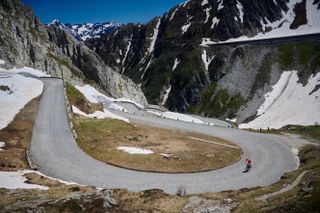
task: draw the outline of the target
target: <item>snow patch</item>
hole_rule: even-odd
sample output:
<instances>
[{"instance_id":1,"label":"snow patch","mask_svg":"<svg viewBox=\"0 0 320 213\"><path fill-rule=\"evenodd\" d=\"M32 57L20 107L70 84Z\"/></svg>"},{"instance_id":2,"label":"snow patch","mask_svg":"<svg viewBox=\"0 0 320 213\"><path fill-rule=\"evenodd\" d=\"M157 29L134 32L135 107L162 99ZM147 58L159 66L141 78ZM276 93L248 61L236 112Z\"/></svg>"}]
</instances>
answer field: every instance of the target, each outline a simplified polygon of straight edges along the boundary
<instances>
[{"instance_id":1,"label":"snow patch","mask_svg":"<svg viewBox=\"0 0 320 213\"><path fill-rule=\"evenodd\" d=\"M5 142L0 141L0 151L4 150L2 149L1 148L5 147Z\"/></svg>"},{"instance_id":2,"label":"snow patch","mask_svg":"<svg viewBox=\"0 0 320 213\"><path fill-rule=\"evenodd\" d=\"M220 19L219 19L216 17L215 16L212 20L211 30L212 28L213 30L215 26L219 24Z\"/></svg>"},{"instance_id":3,"label":"snow patch","mask_svg":"<svg viewBox=\"0 0 320 213\"><path fill-rule=\"evenodd\" d=\"M223 3L224 5L223 0L220 0L218 7L218 11L224 8Z\"/></svg>"},{"instance_id":4,"label":"snow patch","mask_svg":"<svg viewBox=\"0 0 320 213\"><path fill-rule=\"evenodd\" d=\"M241 21L242 24L243 22L244 15L243 10L243 5L241 4L242 3L237 0L237 5L236 6L239 12L239 17Z\"/></svg>"},{"instance_id":5,"label":"snow patch","mask_svg":"<svg viewBox=\"0 0 320 213\"><path fill-rule=\"evenodd\" d=\"M105 95L101 93L93 87L89 85L86 85L82 86L75 86L77 90L78 90L84 95L86 99L92 103L108 102L111 102L115 100L114 98L108 97Z\"/></svg>"},{"instance_id":6,"label":"snow patch","mask_svg":"<svg viewBox=\"0 0 320 213\"><path fill-rule=\"evenodd\" d=\"M155 28L154 27L154 32L152 37L148 38L151 39L150 47L148 48L148 52L151 53L154 51L155 44L158 37L160 24L161 24L161 20L159 17L158 22Z\"/></svg>"},{"instance_id":7,"label":"snow patch","mask_svg":"<svg viewBox=\"0 0 320 213\"><path fill-rule=\"evenodd\" d=\"M166 102L168 98L172 88L172 85L170 85L170 86L165 92L165 94L162 102L161 105L164 105Z\"/></svg>"},{"instance_id":8,"label":"snow patch","mask_svg":"<svg viewBox=\"0 0 320 213\"><path fill-rule=\"evenodd\" d=\"M205 50L203 50L202 56L202 60L205 66L206 71L210 70L209 69L209 66L214 58L215 56L210 57L207 55L207 51Z\"/></svg>"},{"instance_id":9,"label":"snow patch","mask_svg":"<svg viewBox=\"0 0 320 213\"><path fill-rule=\"evenodd\" d=\"M174 62L174 64L172 70L173 71L175 71L180 63L180 61L177 57Z\"/></svg>"},{"instance_id":10,"label":"snow patch","mask_svg":"<svg viewBox=\"0 0 320 213\"><path fill-rule=\"evenodd\" d=\"M126 50L125 55L122 61L122 65L124 65L127 58L129 52L131 48L133 35L131 35L131 37L128 41L127 49ZM122 70L122 74L124 71L124 67Z\"/></svg>"},{"instance_id":11,"label":"snow patch","mask_svg":"<svg viewBox=\"0 0 320 213\"><path fill-rule=\"evenodd\" d=\"M14 118L25 105L34 98L38 96L42 93L43 89L43 83L37 79L31 78L26 77L18 74L14 74L10 77L6 78L0 78L0 85L6 86L10 88L10 92L0 91L0 129L5 128L8 124L12 122Z\"/></svg>"},{"instance_id":12,"label":"snow patch","mask_svg":"<svg viewBox=\"0 0 320 213\"><path fill-rule=\"evenodd\" d=\"M208 4L209 3L208 0L203 0L201 4L201 6L204 6Z\"/></svg>"},{"instance_id":13,"label":"snow patch","mask_svg":"<svg viewBox=\"0 0 320 213\"><path fill-rule=\"evenodd\" d=\"M29 75L33 77L51 77L51 75L49 75L44 72L43 71L28 67L25 67L21 68L15 68L8 70L5 71L18 74L27 75Z\"/></svg>"},{"instance_id":14,"label":"snow patch","mask_svg":"<svg viewBox=\"0 0 320 213\"><path fill-rule=\"evenodd\" d=\"M265 101L258 110L259 117L252 121L246 124L242 124L238 127L243 128L263 129L272 128L278 129L288 124L299 125L313 125L316 123L320 123L320 90L314 92L316 87L320 82L320 72L316 75L311 76L306 86L304 86L299 82L298 71L286 71L288 72L283 72L278 82L273 87L272 91L265 95L266 100Z\"/></svg>"},{"instance_id":15,"label":"snow patch","mask_svg":"<svg viewBox=\"0 0 320 213\"><path fill-rule=\"evenodd\" d=\"M130 147L119 146L121 147L117 147L117 149L125 152L129 154L134 154L147 155L155 153L151 150L142 148Z\"/></svg>"},{"instance_id":16,"label":"snow patch","mask_svg":"<svg viewBox=\"0 0 320 213\"><path fill-rule=\"evenodd\" d=\"M187 32L190 27L192 23L188 20L186 24L181 27L182 33L182 35Z\"/></svg>"},{"instance_id":17,"label":"snow patch","mask_svg":"<svg viewBox=\"0 0 320 213\"><path fill-rule=\"evenodd\" d=\"M17 171L19 172L0 172L0 188L13 189L35 189L48 190L49 188L45 186L42 186L34 184L28 184L24 182L28 180L23 176L26 172L22 171Z\"/></svg>"},{"instance_id":18,"label":"snow patch","mask_svg":"<svg viewBox=\"0 0 320 213\"><path fill-rule=\"evenodd\" d=\"M206 18L204 22L206 24L209 20L210 16L210 12L212 9L211 5L210 7L209 7L204 10L206 13Z\"/></svg>"},{"instance_id":19,"label":"snow patch","mask_svg":"<svg viewBox=\"0 0 320 213\"><path fill-rule=\"evenodd\" d=\"M200 46L207 47L210 45L214 44L216 43L209 38L203 38L201 43Z\"/></svg>"},{"instance_id":20,"label":"snow patch","mask_svg":"<svg viewBox=\"0 0 320 213\"><path fill-rule=\"evenodd\" d=\"M170 19L168 20L171 21L172 21L175 16L176 12L178 11L179 7L177 7L173 12L171 15Z\"/></svg>"},{"instance_id":21,"label":"snow patch","mask_svg":"<svg viewBox=\"0 0 320 213\"><path fill-rule=\"evenodd\" d=\"M114 114L105 109L104 109L103 113L102 111L97 111L91 114L87 114L83 112L75 106L72 106L72 109L73 113L86 117L90 118L103 119L107 118L121 120L125 122L130 123L130 121L129 120L125 118Z\"/></svg>"},{"instance_id":22,"label":"snow patch","mask_svg":"<svg viewBox=\"0 0 320 213\"><path fill-rule=\"evenodd\" d=\"M5 61L1 59L0 60L0 65L5 65Z\"/></svg>"}]
</instances>

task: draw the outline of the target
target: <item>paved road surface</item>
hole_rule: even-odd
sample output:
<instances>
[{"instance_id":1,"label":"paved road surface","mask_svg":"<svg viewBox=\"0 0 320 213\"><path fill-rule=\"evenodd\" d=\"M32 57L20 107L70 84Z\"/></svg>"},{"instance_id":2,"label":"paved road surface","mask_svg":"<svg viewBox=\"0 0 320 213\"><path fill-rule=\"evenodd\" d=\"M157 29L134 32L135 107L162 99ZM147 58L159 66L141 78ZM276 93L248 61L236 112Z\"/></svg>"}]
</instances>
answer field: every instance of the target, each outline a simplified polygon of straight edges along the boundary
<instances>
[{"instance_id":1,"label":"paved road surface","mask_svg":"<svg viewBox=\"0 0 320 213\"><path fill-rule=\"evenodd\" d=\"M280 143L281 138L276 136L256 134L229 128L215 127L204 125L199 125L138 115L122 114L139 122L159 126L169 127L197 132L220 137L238 144L245 152L244 157L250 157L253 161L253 168L250 173L245 174L241 173L244 167L242 161L224 168L214 171L190 174L167 174L138 172L119 168L105 164L94 159L85 154L77 145L71 134L68 124L63 93L63 84L62 80L56 79L43 79L44 85L44 91L34 128L31 149L31 156L40 171L49 176L67 181L72 181L81 184L107 188L126 188L133 191L138 191L155 188L162 189L168 193L176 193L178 187L182 185L186 187L188 193L214 192L219 191L237 189L248 187L265 186L273 183L279 180L283 173L294 169L297 164L295 155L291 152L290 147L284 143Z\"/></svg>"}]
</instances>

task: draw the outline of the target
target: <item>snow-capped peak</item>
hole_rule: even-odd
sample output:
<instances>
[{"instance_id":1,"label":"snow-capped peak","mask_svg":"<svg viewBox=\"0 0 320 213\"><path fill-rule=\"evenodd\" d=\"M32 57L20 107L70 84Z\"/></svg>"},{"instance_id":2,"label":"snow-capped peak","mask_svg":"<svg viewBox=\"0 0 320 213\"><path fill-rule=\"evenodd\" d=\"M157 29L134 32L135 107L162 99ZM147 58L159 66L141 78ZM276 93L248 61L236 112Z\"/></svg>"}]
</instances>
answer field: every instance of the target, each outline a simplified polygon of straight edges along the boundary
<instances>
[{"instance_id":1,"label":"snow-capped peak","mask_svg":"<svg viewBox=\"0 0 320 213\"><path fill-rule=\"evenodd\" d=\"M98 38L102 36L102 35L110 32L122 26L122 24L115 22L94 23L74 24L65 24L61 23L58 19L55 19L49 23L48 26L56 26L72 35L77 39L81 41L84 41L91 38Z\"/></svg>"}]
</instances>

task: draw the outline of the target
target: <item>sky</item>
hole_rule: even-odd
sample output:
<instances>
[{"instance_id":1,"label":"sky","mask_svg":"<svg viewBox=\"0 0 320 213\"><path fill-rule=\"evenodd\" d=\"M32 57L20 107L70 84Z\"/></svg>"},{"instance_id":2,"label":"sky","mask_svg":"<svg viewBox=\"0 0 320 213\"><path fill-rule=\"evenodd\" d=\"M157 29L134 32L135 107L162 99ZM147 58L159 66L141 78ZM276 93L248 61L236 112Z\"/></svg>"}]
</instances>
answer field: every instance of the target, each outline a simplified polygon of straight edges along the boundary
<instances>
[{"instance_id":1,"label":"sky","mask_svg":"<svg viewBox=\"0 0 320 213\"><path fill-rule=\"evenodd\" d=\"M137 23L139 22L146 23L156 16L161 16L175 6L187 0L21 0L27 5L31 6L36 15L40 18L43 23L48 23L54 19L59 19L61 22L74 24L91 22L92 23L110 21L114 21L126 24L127 23Z\"/></svg>"}]
</instances>

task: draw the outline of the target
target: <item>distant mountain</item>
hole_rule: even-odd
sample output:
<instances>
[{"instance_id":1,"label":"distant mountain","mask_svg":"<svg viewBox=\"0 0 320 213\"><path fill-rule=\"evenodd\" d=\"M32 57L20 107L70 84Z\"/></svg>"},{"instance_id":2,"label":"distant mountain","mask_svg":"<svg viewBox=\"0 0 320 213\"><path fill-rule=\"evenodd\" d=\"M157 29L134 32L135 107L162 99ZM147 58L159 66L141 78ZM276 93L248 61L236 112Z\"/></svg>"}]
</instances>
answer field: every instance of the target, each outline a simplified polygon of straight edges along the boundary
<instances>
[{"instance_id":1,"label":"distant mountain","mask_svg":"<svg viewBox=\"0 0 320 213\"><path fill-rule=\"evenodd\" d=\"M65 31L70 33L72 35L77 39L81 41L84 41L91 38L99 38L103 35L112 31L119 28L119 27L123 26L122 24L115 22L94 23L94 24L90 23L78 24L64 24L59 21L59 20L55 19L47 25L50 26L56 26Z\"/></svg>"}]
</instances>

